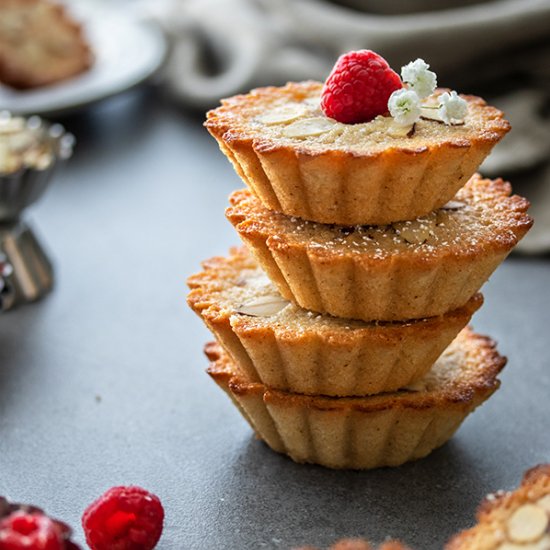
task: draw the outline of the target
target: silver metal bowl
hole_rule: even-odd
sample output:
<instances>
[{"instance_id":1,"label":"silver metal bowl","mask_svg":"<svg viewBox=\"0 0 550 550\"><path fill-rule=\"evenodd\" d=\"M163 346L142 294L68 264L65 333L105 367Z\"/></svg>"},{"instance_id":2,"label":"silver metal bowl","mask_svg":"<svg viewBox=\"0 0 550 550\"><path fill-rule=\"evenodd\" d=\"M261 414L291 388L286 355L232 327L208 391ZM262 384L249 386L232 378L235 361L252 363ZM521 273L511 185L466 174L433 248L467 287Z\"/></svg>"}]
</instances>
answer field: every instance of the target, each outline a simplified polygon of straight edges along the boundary
<instances>
[{"instance_id":1,"label":"silver metal bowl","mask_svg":"<svg viewBox=\"0 0 550 550\"><path fill-rule=\"evenodd\" d=\"M18 219L24 209L39 199L46 189L59 165L71 156L75 139L72 134L66 133L63 127L58 124L49 125L36 116L25 119L12 117L9 113L3 111L0 115L0 223L13 222ZM16 170L10 170L9 162L1 163L8 155L18 157L14 162ZM21 132L2 132L2 129L9 126L22 126Z\"/></svg>"},{"instance_id":2,"label":"silver metal bowl","mask_svg":"<svg viewBox=\"0 0 550 550\"><path fill-rule=\"evenodd\" d=\"M0 312L20 304L37 300L49 291L53 286L53 272L52 265L30 226L26 223L22 215L25 209L40 198L49 184L55 172L63 162L71 156L75 138L60 125L46 123L36 116L25 119L12 116L4 111L0 115Z\"/></svg>"}]
</instances>

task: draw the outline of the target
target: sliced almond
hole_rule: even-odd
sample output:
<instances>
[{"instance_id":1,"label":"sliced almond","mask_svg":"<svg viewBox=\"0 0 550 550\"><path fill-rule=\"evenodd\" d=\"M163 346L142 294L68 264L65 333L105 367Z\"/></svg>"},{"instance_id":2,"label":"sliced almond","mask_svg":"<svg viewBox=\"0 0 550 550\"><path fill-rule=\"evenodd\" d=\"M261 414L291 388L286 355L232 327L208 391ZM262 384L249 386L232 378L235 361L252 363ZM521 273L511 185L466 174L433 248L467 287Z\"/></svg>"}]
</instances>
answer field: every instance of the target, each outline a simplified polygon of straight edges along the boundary
<instances>
[{"instance_id":1,"label":"sliced almond","mask_svg":"<svg viewBox=\"0 0 550 550\"><path fill-rule=\"evenodd\" d=\"M407 391L416 392L425 391L426 389L426 384L424 381L420 380L403 387L402 389Z\"/></svg>"},{"instance_id":2,"label":"sliced almond","mask_svg":"<svg viewBox=\"0 0 550 550\"><path fill-rule=\"evenodd\" d=\"M401 125L396 123L392 123L389 127L387 131L388 135L395 138L404 137L412 137L414 134L416 124L414 123L407 125Z\"/></svg>"},{"instance_id":3,"label":"sliced almond","mask_svg":"<svg viewBox=\"0 0 550 550\"><path fill-rule=\"evenodd\" d=\"M404 221L399 223L394 223L393 226L397 234L409 244L422 244L429 238L431 229L431 224L422 222L415 222L408 224Z\"/></svg>"},{"instance_id":4,"label":"sliced almond","mask_svg":"<svg viewBox=\"0 0 550 550\"><path fill-rule=\"evenodd\" d=\"M242 314L255 317L268 317L276 314L286 307L290 302L277 295L268 295L266 296L262 296L248 302L239 306L236 312Z\"/></svg>"},{"instance_id":5,"label":"sliced almond","mask_svg":"<svg viewBox=\"0 0 550 550\"><path fill-rule=\"evenodd\" d=\"M508 520L507 524L508 534L512 542L519 543L525 543L534 542L540 539L545 533L548 526L549 520L547 512L539 506L534 504L525 504L516 510Z\"/></svg>"},{"instance_id":6,"label":"sliced almond","mask_svg":"<svg viewBox=\"0 0 550 550\"><path fill-rule=\"evenodd\" d=\"M536 504L540 507L547 511L546 512L550 514L550 494L547 494L538 500Z\"/></svg>"},{"instance_id":7,"label":"sliced almond","mask_svg":"<svg viewBox=\"0 0 550 550\"><path fill-rule=\"evenodd\" d=\"M453 126L460 126L464 125L464 121L456 122L451 121L450 125L444 120L440 116L438 109L433 108L421 107L421 118L425 120L435 121L436 122Z\"/></svg>"},{"instance_id":8,"label":"sliced almond","mask_svg":"<svg viewBox=\"0 0 550 550\"><path fill-rule=\"evenodd\" d=\"M542 538L535 542L531 543L523 544L519 544L508 542L501 544L496 550L550 550L550 536L545 534Z\"/></svg>"},{"instance_id":9,"label":"sliced almond","mask_svg":"<svg viewBox=\"0 0 550 550\"><path fill-rule=\"evenodd\" d=\"M271 111L257 118L258 121L267 125L273 125L291 122L306 114L307 110L303 105L295 104L291 104Z\"/></svg>"},{"instance_id":10,"label":"sliced almond","mask_svg":"<svg viewBox=\"0 0 550 550\"><path fill-rule=\"evenodd\" d=\"M330 119L321 117L313 117L315 118L310 118L299 120L285 127L282 132L285 137L296 138L305 138L320 135L334 128L336 123Z\"/></svg>"},{"instance_id":11,"label":"sliced almond","mask_svg":"<svg viewBox=\"0 0 550 550\"><path fill-rule=\"evenodd\" d=\"M533 550L550 550L550 535L544 535L542 539L541 539L534 545Z\"/></svg>"},{"instance_id":12,"label":"sliced almond","mask_svg":"<svg viewBox=\"0 0 550 550\"><path fill-rule=\"evenodd\" d=\"M320 107L321 98L319 97L311 97L304 99L303 103L309 107L310 108L315 109L319 109Z\"/></svg>"},{"instance_id":13,"label":"sliced almond","mask_svg":"<svg viewBox=\"0 0 550 550\"><path fill-rule=\"evenodd\" d=\"M426 120L431 120L436 121L442 123L444 123L444 121L439 114L437 106L436 108L425 107L421 107L421 118L422 118Z\"/></svg>"},{"instance_id":14,"label":"sliced almond","mask_svg":"<svg viewBox=\"0 0 550 550\"><path fill-rule=\"evenodd\" d=\"M466 203L460 201L450 200L440 208L447 210L458 210L465 207Z\"/></svg>"}]
</instances>

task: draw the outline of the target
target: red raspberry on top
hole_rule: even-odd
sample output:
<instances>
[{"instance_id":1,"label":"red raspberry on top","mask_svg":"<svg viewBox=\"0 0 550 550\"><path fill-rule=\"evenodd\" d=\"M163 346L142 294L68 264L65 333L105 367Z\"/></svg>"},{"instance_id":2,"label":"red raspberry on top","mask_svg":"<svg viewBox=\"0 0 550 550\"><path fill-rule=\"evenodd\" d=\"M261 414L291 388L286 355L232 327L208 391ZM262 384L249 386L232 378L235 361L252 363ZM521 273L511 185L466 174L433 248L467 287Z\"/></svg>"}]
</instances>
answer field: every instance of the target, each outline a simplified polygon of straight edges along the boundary
<instances>
[{"instance_id":1,"label":"red raspberry on top","mask_svg":"<svg viewBox=\"0 0 550 550\"><path fill-rule=\"evenodd\" d=\"M322 92L321 107L326 116L343 123L355 123L368 122L377 116L387 113L388 99L393 92L404 86L398 74L393 71L385 59L370 50L359 50L350 52L340 56L325 83Z\"/></svg>"},{"instance_id":2,"label":"red raspberry on top","mask_svg":"<svg viewBox=\"0 0 550 550\"><path fill-rule=\"evenodd\" d=\"M87 543L92 550L152 550L156 545L162 533L164 516L164 510L158 497L139 487L130 486L128 487L114 487L110 489L90 505L83 514L82 521Z\"/></svg>"}]
</instances>

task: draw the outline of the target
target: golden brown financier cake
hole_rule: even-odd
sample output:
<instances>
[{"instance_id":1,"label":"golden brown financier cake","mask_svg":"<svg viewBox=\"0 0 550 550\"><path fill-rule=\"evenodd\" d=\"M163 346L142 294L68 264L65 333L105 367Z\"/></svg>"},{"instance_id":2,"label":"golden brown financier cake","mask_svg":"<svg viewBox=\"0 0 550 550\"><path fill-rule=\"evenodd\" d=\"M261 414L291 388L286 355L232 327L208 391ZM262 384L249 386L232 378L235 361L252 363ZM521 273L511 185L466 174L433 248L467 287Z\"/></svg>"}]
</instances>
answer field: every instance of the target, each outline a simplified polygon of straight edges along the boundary
<instances>
[{"instance_id":1,"label":"golden brown financier cake","mask_svg":"<svg viewBox=\"0 0 550 550\"><path fill-rule=\"evenodd\" d=\"M500 492L488 496L482 503L477 513L477 525L454 536L446 546L444 550L550 550L550 464L544 464L527 471L519 488L510 492Z\"/></svg>"},{"instance_id":2,"label":"golden brown financier cake","mask_svg":"<svg viewBox=\"0 0 550 550\"><path fill-rule=\"evenodd\" d=\"M482 304L482 296L477 294L463 307L438 317L404 322L367 322L336 318L328 315L315 314L294 305L281 297L276 288L245 249L232 249L229 258L217 257L203 262L204 271L190 277L188 281L191 291L188 297L188 304L202 319L231 357L237 367L250 381L262 383L271 388L297 393L342 396L365 395L397 390L414 383L422 377Z\"/></svg>"},{"instance_id":3,"label":"golden brown financier cake","mask_svg":"<svg viewBox=\"0 0 550 550\"><path fill-rule=\"evenodd\" d=\"M306 309L345 318L392 321L436 316L461 307L473 296L529 229L534 221L526 214L529 204L527 200L511 193L511 185L501 179L489 180L475 174L451 201L438 210L415 220L380 226L340 226L312 223L273 212L265 208L247 189L232 193L226 215L257 260L284 297Z\"/></svg>"},{"instance_id":4,"label":"golden brown financier cake","mask_svg":"<svg viewBox=\"0 0 550 550\"><path fill-rule=\"evenodd\" d=\"M59 82L88 70L93 62L93 54L83 34L81 26L72 19L62 5L47 0L0 0L0 82L17 89L33 88Z\"/></svg>"},{"instance_id":5,"label":"golden brown financier cake","mask_svg":"<svg viewBox=\"0 0 550 550\"><path fill-rule=\"evenodd\" d=\"M218 344L208 344L205 351L212 362L207 372L229 396L259 437L275 451L286 454L297 462L313 463L332 468L365 469L387 466L397 466L409 461L424 457L451 437L469 413L484 402L499 386L498 375L506 361L496 350L494 342L486 337L475 334L468 328L462 331L422 380L422 386L416 391L405 390L364 397L345 397L309 396L271 389L260 383L252 381L238 369Z\"/></svg>"},{"instance_id":6,"label":"golden brown financier cake","mask_svg":"<svg viewBox=\"0 0 550 550\"><path fill-rule=\"evenodd\" d=\"M205 125L248 187L255 193L266 208L319 223L346 225L383 224L424 216L448 202L474 173L496 143L511 129L500 111L474 96L461 96L467 103L468 113L462 125L447 125L435 120L421 119L416 122L413 133L395 124L391 117L379 116L368 122L353 124L340 123L326 116L318 105L323 84L317 82L301 82L279 87L259 88L249 93L222 100L222 105L208 113ZM428 101L436 102L445 89L438 89Z\"/></svg>"}]
</instances>

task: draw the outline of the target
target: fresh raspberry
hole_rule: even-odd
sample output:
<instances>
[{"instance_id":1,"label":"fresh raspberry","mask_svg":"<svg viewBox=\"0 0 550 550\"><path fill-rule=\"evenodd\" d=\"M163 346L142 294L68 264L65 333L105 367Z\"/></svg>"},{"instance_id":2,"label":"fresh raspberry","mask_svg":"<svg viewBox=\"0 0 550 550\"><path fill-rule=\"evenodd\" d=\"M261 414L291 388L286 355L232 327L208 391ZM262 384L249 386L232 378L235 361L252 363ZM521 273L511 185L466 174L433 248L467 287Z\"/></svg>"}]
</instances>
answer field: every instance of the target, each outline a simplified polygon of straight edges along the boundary
<instances>
[{"instance_id":1,"label":"fresh raspberry","mask_svg":"<svg viewBox=\"0 0 550 550\"><path fill-rule=\"evenodd\" d=\"M45 515L41 513L29 513L21 510L14 512L0 521L0 550L64 550L65 545L61 531L56 522Z\"/></svg>"},{"instance_id":2,"label":"fresh raspberry","mask_svg":"<svg viewBox=\"0 0 550 550\"><path fill-rule=\"evenodd\" d=\"M5 498L0 496L0 550L80 550L80 547L71 541L72 530L66 523L50 518L39 508L30 504L11 503Z\"/></svg>"},{"instance_id":3,"label":"fresh raspberry","mask_svg":"<svg viewBox=\"0 0 550 550\"><path fill-rule=\"evenodd\" d=\"M377 116L387 113L388 99L393 92L403 87L402 82L398 74L393 71L384 58L369 50L359 50L350 52L341 56L336 63L322 90L321 107L326 116L343 123L353 123L368 122Z\"/></svg>"},{"instance_id":4,"label":"fresh raspberry","mask_svg":"<svg viewBox=\"0 0 550 550\"><path fill-rule=\"evenodd\" d=\"M110 489L90 505L85 511L82 518L82 523L88 544L92 550L152 550L156 545L162 533L164 516L164 510L158 497L139 487L132 486L128 487L114 487Z\"/></svg>"}]
</instances>

